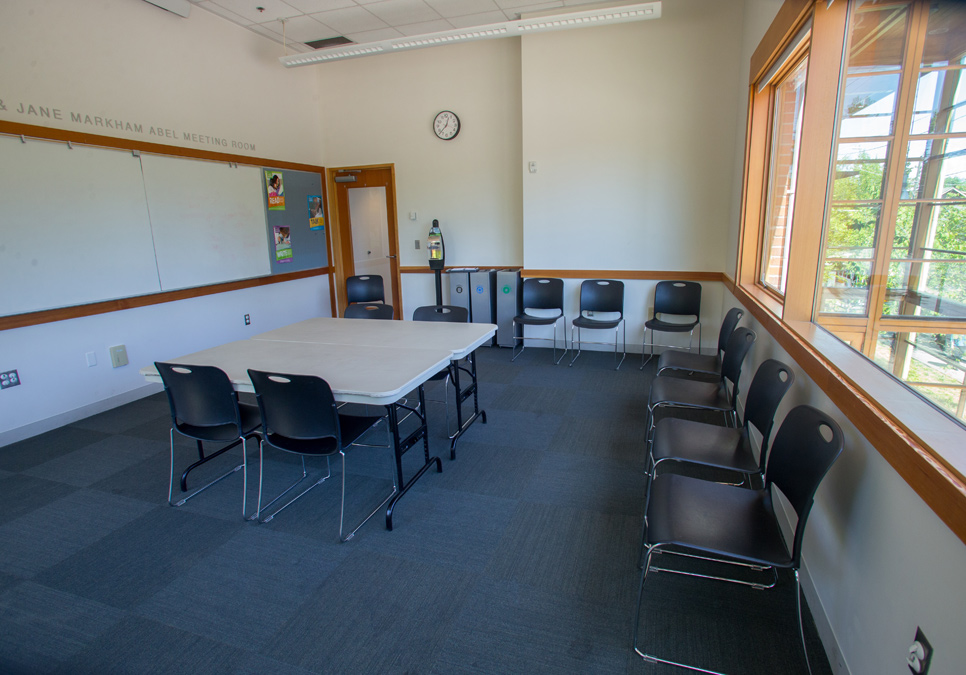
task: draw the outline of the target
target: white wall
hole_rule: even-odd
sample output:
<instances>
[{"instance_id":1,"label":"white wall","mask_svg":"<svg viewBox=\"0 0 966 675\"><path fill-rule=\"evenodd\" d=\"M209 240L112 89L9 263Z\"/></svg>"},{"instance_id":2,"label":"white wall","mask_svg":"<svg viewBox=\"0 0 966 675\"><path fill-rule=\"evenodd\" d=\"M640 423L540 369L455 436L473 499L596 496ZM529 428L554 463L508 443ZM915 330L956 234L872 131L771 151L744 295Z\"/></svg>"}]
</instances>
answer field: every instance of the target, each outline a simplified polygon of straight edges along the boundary
<instances>
[{"instance_id":1,"label":"white wall","mask_svg":"<svg viewBox=\"0 0 966 675\"><path fill-rule=\"evenodd\" d=\"M527 36L522 42L523 94L523 161L537 163L536 174L524 173L524 264L533 269L616 269L724 271L730 210L738 94L734 86L740 67L741 3L712 0L665 0L660 20Z\"/></svg>"},{"instance_id":2,"label":"white wall","mask_svg":"<svg viewBox=\"0 0 966 675\"><path fill-rule=\"evenodd\" d=\"M321 133L317 117L320 98L318 80L309 70L286 70L277 63L278 45L194 7L187 20L138 0L107 0L95 3L70 0L33 0L23 3L0 3L0 45L1 119L10 121L278 160L321 164ZM142 366L312 316L330 314L328 277L313 278L171 303L0 332L0 369L18 369L23 384L3 391L0 446L42 432L153 391L136 372ZM111 369L108 346L126 344L130 365ZM226 140L228 147L197 138L185 139L184 132ZM152 135L151 128L170 129L176 138ZM0 220L0 241L14 224ZM98 365L89 368L84 355L94 351ZM230 146L233 141L255 146L246 150ZM252 324L245 328L242 315L251 314ZM101 119L100 125L86 123L87 116ZM51 117L40 117L40 108L48 110ZM79 122L72 121L71 113L82 115Z\"/></svg>"},{"instance_id":3,"label":"white wall","mask_svg":"<svg viewBox=\"0 0 966 675\"><path fill-rule=\"evenodd\" d=\"M511 38L419 50L328 64L315 69L325 95L322 107L324 159L327 167L394 163L400 247L400 266L428 266L424 243L433 219L438 219L446 242L446 266L522 265L522 217L520 177L520 88L519 39ZM462 130L454 140L444 142L433 135L432 122L440 110L451 110L459 116ZM413 244L417 238L423 243L418 251ZM409 212L417 212L417 220L410 220Z\"/></svg>"},{"instance_id":4,"label":"white wall","mask_svg":"<svg viewBox=\"0 0 966 675\"><path fill-rule=\"evenodd\" d=\"M105 0L81 3L75 0L34 0L0 3L0 69L3 85L0 119L91 133L280 160L321 164L320 131L317 114L320 97L317 79L307 70L280 68L281 46L194 6L187 20L141 0ZM150 134L151 127L176 132L176 138ZM200 139L204 136L227 141L227 147ZM253 145L255 150L233 147L232 142ZM38 108L48 108L52 116L44 118ZM184 139L185 134L198 134L200 140ZM61 120L53 119L53 109L60 110ZM71 112L81 116L81 122L72 121ZM126 127L141 124L141 133ZM31 104L38 113L29 114Z\"/></svg>"}]
</instances>

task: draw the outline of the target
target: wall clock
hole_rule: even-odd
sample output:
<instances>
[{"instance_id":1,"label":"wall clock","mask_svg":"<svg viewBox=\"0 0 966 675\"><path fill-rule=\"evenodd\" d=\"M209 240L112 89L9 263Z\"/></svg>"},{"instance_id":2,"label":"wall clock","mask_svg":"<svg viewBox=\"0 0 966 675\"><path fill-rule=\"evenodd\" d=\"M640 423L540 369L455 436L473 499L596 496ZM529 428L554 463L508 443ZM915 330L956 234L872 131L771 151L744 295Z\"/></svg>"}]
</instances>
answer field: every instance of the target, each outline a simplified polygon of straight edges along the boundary
<instances>
[{"instance_id":1,"label":"wall clock","mask_svg":"<svg viewBox=\"0 0 966 675\"><path fill-rule=\"evenodd\" d=\"M442 140L452 140L457 136L460 130L460 121L457 115L450 111L441 111L436 115L433 126L435 134Z\"/></svg>"}]
</instances>

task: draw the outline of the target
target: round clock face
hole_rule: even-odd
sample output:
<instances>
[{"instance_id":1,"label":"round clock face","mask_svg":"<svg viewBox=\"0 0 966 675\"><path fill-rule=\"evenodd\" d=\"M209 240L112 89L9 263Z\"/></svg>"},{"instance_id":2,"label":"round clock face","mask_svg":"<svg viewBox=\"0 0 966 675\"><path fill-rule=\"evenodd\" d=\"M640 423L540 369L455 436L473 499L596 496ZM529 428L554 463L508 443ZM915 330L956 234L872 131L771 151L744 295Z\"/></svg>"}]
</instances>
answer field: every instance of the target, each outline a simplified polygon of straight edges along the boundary
<instances>
[{"instance_id":1,"label":"round clock face","mask_svg":"<svg viewBox=\"0 0 966 675\"><path fill-rule=\"evenodd\" d=\"M436 116L434 122L434 131L439 138L445 140L451 140L457 136L460 130L460 121L457 115L450 111L441 111Z\"/></svg>"}]
</instances>

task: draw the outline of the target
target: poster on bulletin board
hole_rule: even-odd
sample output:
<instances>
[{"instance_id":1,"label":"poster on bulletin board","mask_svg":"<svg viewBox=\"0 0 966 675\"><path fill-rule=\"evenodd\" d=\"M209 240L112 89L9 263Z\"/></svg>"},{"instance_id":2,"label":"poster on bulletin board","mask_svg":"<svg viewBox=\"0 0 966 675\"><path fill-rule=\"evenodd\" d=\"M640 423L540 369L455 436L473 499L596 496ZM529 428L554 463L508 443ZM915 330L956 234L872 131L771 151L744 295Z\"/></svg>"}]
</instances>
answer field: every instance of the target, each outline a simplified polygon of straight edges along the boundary
<instances>
[{"instance_id":1,"label":"poster on bulletin board","mask_svg":"<svg viewBox=\"0 0 966 675\"><path fill-rule=\"evenodd\" d=\"M319 230L324 229L324 216L322 204L322 197L319 195L311 195L307 196L309 216L309 224L311 230Z\"/></svg>"},{"instance_id":2,"label":"poster on bulletin board","mask_svg":"<svg viewBox=\"0 0 966 675\"><path fill-rule=\"evenodd\" d=\"M274 226L274 233L276 262L281 263L288 263L292 261L293 255L290 230L288 227Z\"/></svg>"},{"instance_id":3,"label":"poster on bulletin board","mask_svg":"<svg viewBox=\"0 0 966 675\"><path fill-rule=\"evenodd\" d=\"M285 203L283 179L282 172L266 170L265 175L268 198L268 206L269 210L285 210Z\"/></svg>"}]
</instances>

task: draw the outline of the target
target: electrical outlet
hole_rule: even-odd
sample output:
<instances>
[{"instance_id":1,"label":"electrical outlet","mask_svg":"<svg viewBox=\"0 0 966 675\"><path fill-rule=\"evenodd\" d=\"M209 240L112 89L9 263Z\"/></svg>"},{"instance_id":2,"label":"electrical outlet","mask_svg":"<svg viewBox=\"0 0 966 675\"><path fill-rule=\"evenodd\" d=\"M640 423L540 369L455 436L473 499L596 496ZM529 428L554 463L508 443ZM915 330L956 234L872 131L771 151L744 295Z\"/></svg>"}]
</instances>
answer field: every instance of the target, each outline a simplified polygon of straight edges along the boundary
<instances>
[{"instance_id":1,"label":"electrical outlet","mask_svg":"<svg viewBox=\"0 0 966 675\"><path fill-rule=\"evenodd\" d=\"M86 353L86 360L88 367L92 367L97 365L96 353L92 351Z\"/></svg>"},{"instance_id":2,"label":"electrical outlet","mask_svg":"<svg viewBox=\"0 0 966 675\"><path fill-rule=\"evenodd\" d=\"M126 351L126 347L123 345L118 345L109 348L109 351L113 368L124 366L129 364L128 357Z\"/></svg>"},{"instance_id":3,"label":"electrical outlet","mask_svg":"<svg viewBox=\"0 0 966 675\"><path fill-rule=\"evenodd\" d=\"M250 314L245 314L244 317L244 323L246 326L251 324Z\"/></svg>"},{"instance_id":4,"label":"electrical outlet","mask_svg":"<svg viewBox=\"0 0 966 675\"><path fill-rule=\"evenodd\" d=\"M930 644L922 632L921 628L917 627L915 641L909 648L907 659L907 664L911 672L915 675L926 675L929 667L933 650Z\"/></svg>"},{"instance_id":5,"label":"electrical outlet","mask_svg":"<svg viewBox=\"0 0 966 675\"><path fill-rule=\"evenodd\" d=\"M5 389L11 387L21 385L17 369L0 373L0 389Z\"/></svg>"}]
</instances>

